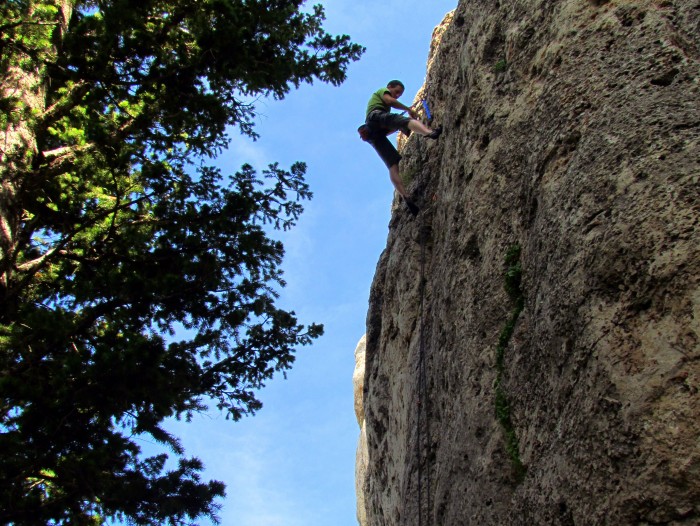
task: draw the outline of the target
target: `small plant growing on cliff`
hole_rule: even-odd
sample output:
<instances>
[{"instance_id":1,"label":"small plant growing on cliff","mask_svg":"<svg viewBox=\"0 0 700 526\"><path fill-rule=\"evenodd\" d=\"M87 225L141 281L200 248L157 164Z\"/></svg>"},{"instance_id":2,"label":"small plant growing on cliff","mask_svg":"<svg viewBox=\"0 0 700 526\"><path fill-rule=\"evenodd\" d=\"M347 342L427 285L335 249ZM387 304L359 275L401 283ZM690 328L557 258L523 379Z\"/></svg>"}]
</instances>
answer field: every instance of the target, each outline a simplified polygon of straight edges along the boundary
<instances>
[{"instance_id":1,"label":"small plant growing on cliff","mask_svg":"<svg viewBox=\"0 0 700 526\"><path fill-rule=\"evenodd\" d=\"M503 428L505 437L506 451L512 462L513 470L517 480L520 481L525 477L526 469L520 458L519 451L519 444L511 418L510 406L502 386L499 378L496 383L495 392L496 417Z\"/></svg>"},{"instance_id":2,"label":"small plant growing on cliff","mask_svg":"<svg viewBox=\"0 0 700 526\"><path fill-rule=\"evenodd\" d=\"M508 62L504 59L500 59L495 63L493 67L493 71L496 73L500 73L505 72L508 66Z\"/></svg>"},{"instance_id":3,"label":"small plant growing on cliff","mask_svg":"<svg viewBox=\"0 0 700 526\"><path fill-rule=\"evenodd\" d=\"M401 172L400 176L405 186L411 183L415 177L416 173L415 174L415 169L411 168L407 168Z\"/></svg>"},{"instance_id":4,"label":"small plant growing on cliff","mask_svg":"<svg viewBox=\"0 0 700 526\"><path fill-rule=\"evenodd\" d=\"M516 477L519 482L524 478L526 470L519 456L519 445L511 417L510 405L503 387L504 359L506 349L514 331L518 318L524 307L524 296L521 288L522 274L522 267L520 261L521 247L516 244L508 248L504 261L506 267L504 288L515 305L499 337L496 349L496 364L497 374L495 382L495 406L496 417L503 428L505 436L506 450L511 459Z\"/></svg>"}]
</instances>

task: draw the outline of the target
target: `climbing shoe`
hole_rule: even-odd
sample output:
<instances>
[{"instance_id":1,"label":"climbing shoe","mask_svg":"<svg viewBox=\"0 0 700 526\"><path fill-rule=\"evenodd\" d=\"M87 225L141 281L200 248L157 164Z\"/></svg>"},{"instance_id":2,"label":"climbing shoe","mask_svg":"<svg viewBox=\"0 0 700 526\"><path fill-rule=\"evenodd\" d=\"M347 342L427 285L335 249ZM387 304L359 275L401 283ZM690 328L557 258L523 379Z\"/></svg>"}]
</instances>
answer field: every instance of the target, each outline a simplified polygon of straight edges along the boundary
<instances>
[{"instance_id":1,"label":"climbing shoe","mask_svg":"<svg viewBox=\"0 0 700 526\"><path fill-rule=\"evenodd\" d=\"M438 139L442 132L442 128L443 127L439 126L429 134L425 137L436 140L437 139Z\"/></svg>"},{"instance_id":2,"label":"climbing shoe","mask_svg":"<svg viewBox=\"0 0 700 526\"><path fill-rule=\"evenodd\" d=\"M420 210L418 206L408 199L405 198L405 202L410 212L414 217L418 214Z\"/></svg>"}]
</instances>

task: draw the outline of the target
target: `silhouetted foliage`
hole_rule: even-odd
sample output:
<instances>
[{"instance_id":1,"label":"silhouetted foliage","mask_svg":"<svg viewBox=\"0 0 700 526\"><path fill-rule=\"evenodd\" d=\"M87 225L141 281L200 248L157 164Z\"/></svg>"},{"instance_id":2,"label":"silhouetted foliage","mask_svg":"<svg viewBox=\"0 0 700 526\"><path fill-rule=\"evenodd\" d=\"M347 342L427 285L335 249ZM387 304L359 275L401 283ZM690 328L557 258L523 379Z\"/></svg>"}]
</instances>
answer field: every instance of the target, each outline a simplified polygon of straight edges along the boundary
<instances>
[{"instance_id":1,"label":"silhouetted foliage","mask_svg":"<svg viewBox=\"0 0 700 526\"><path fill-rule=\"evenodd\" d=\"M299 324L294 313L276 307L277 289L284 285L281 274L282 244L269 236L274 229L290 229L302 211L301 201L310 198L303 162L284 169L273 163L260 177L248 164L228 177L206 163L228 145L227 126L254 138L255 97L283 98L291 88L316 79L334 84L343 82L348 62L358 59L363 50L346 36L331 36L322 29L323 9L317 6L304 14L301 0L7 0L0 7L0 122L3 132L0 201L0 522L14 524L98 524L112 516L137 524L188 524L200 516L214 517L224 484L200 479L201 462L187 457L177 439L162 429L163 420L205 410L210 400L234 420L261 407L254 393L276 372L291 367L296 349L322 334L322 326ZM164 444L175 454L175 468L164 455L144 459L137 442L141 437Z\"/></svg>"}]
</instances>

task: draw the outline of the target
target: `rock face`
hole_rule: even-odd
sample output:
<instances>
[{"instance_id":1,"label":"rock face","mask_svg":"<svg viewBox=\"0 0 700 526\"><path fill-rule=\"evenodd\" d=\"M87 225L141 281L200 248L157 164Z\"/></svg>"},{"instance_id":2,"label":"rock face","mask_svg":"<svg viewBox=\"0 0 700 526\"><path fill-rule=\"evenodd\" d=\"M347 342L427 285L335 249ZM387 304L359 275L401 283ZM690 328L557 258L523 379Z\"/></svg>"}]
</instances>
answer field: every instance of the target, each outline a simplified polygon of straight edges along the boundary
<instances>
[{"instance_id":1,"label":"rock face","mask_svg":"<svg viewBox=\"0 0 700 526\"><path fill-rule=\"evenodd\" d=\"M363 393L365 369L366 336L363 335L356 347L355 352L355 366L353 377L354 407L357 421L360 428L360 434L356 454L356 466L355 473L356 487L357 519L360 526L367 526L367 516L365 502L364 486L366 479L367 464L368 462L365 423L363 403Z\"/></svg>"},{"instance_id":2,"label":"rock face","mask_svg":"<svg viewBox=\"0 0 700 526\"><path fill-rule=\"evenodd\" d=\"M364 404L368 469L361 481L367 525L563 525L700 524L700 3L696 0L462 0L440 33L424 87L435 122L446 129L438 143L412 136L403 144L401 168L423 210L415 220L401 205L396 207L371 291L368 316ZM426 389L419 391L421 283L423 290L423 331ZM419 410L426 410L427 420L417 423Z\"/></svg>"}]
</instances>

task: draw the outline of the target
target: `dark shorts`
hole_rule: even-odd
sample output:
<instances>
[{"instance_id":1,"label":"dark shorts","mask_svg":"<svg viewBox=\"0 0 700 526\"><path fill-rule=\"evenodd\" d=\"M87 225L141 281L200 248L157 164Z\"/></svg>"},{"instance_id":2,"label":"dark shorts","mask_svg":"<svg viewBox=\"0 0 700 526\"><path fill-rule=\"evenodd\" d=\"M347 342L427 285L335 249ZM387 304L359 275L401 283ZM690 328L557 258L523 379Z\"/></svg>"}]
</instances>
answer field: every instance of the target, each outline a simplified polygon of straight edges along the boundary
<instances>
[{"instance_id":1,"label":"dark shorts","mask_svg":"<svg viewBox=\"0 0 700 526\"><path fill-rule=\"evenodd\" d=\"M410 131L408 127L409 118L395 113L386 112L375 110L367 116L366 123L370 130L371 135L368 141L373 147L388 168L396 164L401 160L401 156L388 138L387 135L399 130L408 135Z\"/></svg>"}]
</instances>

